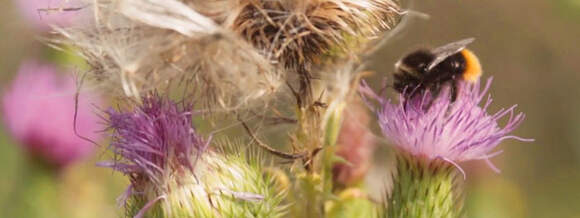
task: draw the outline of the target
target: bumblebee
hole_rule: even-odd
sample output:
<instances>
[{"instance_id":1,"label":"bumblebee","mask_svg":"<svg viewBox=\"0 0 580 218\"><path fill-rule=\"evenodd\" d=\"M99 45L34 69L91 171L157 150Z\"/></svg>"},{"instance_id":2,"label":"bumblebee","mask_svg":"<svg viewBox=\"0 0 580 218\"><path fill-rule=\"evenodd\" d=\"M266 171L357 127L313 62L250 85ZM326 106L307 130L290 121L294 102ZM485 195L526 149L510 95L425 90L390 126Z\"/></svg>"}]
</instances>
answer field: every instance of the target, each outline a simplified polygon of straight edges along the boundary
<instances>
[{"instance_id":1,"label":"bumblebee","mask_svg":"<svg viewBox=\"0 0 580 218\"><path fill-rule=\"evenodd\" d=\"M417 95L423 95L428 89L435 98L445 85L449 85L451 94L451 100L454 101L457 97L458 82L462 80L467 82L474 83L478 80L482 73L481 65L477 57L472 52L464 48L469 44L473 42L475 38L469 38L447 44L437 48L431 49L419 49L405 56L395 64L395 71L393 88L400 93L403 94L406 99L410 99Z\"/></svg>"}]
</instances>

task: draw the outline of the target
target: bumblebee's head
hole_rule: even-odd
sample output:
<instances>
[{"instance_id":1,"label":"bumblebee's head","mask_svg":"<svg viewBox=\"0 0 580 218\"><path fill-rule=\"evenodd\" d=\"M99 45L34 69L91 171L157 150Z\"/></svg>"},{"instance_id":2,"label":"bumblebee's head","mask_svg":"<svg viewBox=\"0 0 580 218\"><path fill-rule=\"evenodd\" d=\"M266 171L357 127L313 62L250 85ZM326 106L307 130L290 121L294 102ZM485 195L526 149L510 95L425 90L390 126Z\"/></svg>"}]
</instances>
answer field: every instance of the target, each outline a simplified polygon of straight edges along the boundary
<instances>
[{"instance_id":1,"label":"bumblebee's head","mask_svg":"<svg viewBox=\"0 0 580 218\"><path fill-rule=\"evenodd\" d=\"M482 68L478 58L476 57L474 53L467 49L464 49L460 51L465 60L465 68L463 73L462 76L464 80L473 83L477 82L482 74Z\"/></svg>"},{"instance_id":2,"label":"bumblebee's head","mask_svg":"<svg viewBox=\"0 0 580 218\"><path fill-rule=\"evenodd\" d=\"M411 53L402 58L399 62L396 63L395 68L397 69L401 69L408 72L413 72L421 74L424 74L427 70L427 66L435 59L434 55L427 50L418 50L416 51Z\"/></svg>"}]
</instances>

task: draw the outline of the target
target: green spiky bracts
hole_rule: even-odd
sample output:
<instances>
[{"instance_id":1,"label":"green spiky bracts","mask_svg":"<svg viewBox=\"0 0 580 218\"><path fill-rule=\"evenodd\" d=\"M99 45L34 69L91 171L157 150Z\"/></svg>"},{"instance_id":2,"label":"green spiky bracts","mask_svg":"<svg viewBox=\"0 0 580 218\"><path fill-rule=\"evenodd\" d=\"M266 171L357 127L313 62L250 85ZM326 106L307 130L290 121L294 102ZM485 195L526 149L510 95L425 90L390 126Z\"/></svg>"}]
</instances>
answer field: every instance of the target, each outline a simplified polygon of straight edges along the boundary
<instances>
[{"instance_id":1,"label":"green spiky bracts","mask_svg":"<svg viewBox=\"0 0 580 218\"><path fill-rule=\"evenodd\" d=\"M383 213L382 217L397 218L409 217L422 218L436 217L447 218L461 217L462 201L461 195L458 191L458 183L462 179L455 166L442 160L430 161L420 158L415 157L402 153L398 153L396 159L396 169L393 181L393 188L387 200L386 205L387 209Z\"/></svg>"}]
</instances>

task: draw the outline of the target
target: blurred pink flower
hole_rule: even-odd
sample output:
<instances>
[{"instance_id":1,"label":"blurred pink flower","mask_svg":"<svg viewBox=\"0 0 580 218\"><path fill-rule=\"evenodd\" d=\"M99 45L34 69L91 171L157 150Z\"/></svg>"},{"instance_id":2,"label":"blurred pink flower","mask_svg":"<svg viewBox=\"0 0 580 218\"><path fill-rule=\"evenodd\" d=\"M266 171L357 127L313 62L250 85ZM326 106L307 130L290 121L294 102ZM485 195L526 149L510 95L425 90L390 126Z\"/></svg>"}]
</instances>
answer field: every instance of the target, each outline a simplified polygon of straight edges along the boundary
<instances>
[{"instance_id":1,"label":"blurred pink flower","mask_svg":"<svg viewBox=\"0 0 580 218\"><path fill-rule=\"evenodd\" d=\"M74 79L70 77L62 78L57 75L57 70L54 66L32 62L26 62L21 67L17 76L9 88L5 90L2 100L3 119L9 130L30 154L48 163L58 167L63 167L90 154L94 145L90 142L77 136L74 131L74 118L76 85ZM99 104L99 98L83 92L79 97L76 127L79 135L95 140L99 137L98 131L100 118L92 111L92 104Z\"/></svg>"},{"instance_id":2,"label":"blurred pink flower","mask_svg":"<svg viewBox=\"0 0 580 218\"><path fill-rule=\"evenodd\" d=\"M50 25L54 25L63 27L68 26L74 21L76 22L87 10L82 8L87 4L83 4L81 0L15 0L17 8L23 18L33 27L39 31L46 31L50 30Z\"/></svg>"},{"instance_id":3,"label":"blurred pink flower","mask_svg":"<svg viewBox=\"0 0 580 218\"><path fill-rule=\"evenodd\" d=\"M347 163L336 163L333 167L333 178L336 183L345 186L355 185L362 181L371 165L373 152L375 149L375 141L373 135L368 128L371 118L362 103L358 98L349 102L349 106L345 109L344 118L338 139L338 145L336 154L344 159Z\"/></svg>"}]
</instances>

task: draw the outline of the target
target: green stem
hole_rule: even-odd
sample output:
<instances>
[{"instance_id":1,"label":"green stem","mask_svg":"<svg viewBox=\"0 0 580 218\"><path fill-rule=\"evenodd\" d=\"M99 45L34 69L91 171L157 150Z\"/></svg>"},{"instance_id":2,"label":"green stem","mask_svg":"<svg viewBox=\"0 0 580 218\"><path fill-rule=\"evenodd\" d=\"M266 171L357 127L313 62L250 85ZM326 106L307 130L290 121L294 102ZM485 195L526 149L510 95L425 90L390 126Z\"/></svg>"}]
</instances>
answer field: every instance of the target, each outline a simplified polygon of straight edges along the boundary
<instances>
[{"instance_id":1,"label":"green stem","mask_svg":"<svg viewBox=\"0 0 580 218\"><path fill-rule=\"evenodd\" d=\"M331 194L333 187L333 183L332 168L336 160L335 156L336 148L338 137L341 127L341 118L342 112L344 107L340 106L334 110L328 120L326 125L326 129L324 141L324 152L322 161L324 168L323 173L322 171L323 177L324 187L323 192L326 194Z\"/></svg>"}]
</instances>

